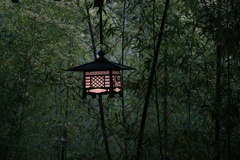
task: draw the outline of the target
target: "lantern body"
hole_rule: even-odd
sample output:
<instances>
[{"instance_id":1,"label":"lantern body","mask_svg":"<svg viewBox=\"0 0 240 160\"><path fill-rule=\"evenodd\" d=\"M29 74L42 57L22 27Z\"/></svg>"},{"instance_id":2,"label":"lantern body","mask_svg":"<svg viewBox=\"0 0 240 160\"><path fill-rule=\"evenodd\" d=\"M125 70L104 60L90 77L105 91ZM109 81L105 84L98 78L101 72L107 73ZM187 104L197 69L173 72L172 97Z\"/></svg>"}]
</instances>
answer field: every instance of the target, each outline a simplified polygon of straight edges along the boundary
<instances>
[{"instance_id":1,"label":"lantern body","mask_svg":"<svg viewBox=\"0 0 240 160\"><path fill-rule=\"evenodd\" d=\"M84 74L83 88L84 86L83 94L83 98L86 98L86 95L91 95L94 97L98 94L109 94L110 97L114 97L114 94L118 93L120 97L121 95L122 97L121 86L121 80L120 71L118 70L106 70L104 71L85 71Z\"/></svg>"},{"instance_id":2,"label":"lantern body","mask_svg":"<svg viewBox=\"0 0 240 160\"><path fill-rule=\"evenodd\" d=\"M109 94L109 97L114 97L114 94L119 94L119 96L122 96L122 91L121 78L120 71L123 70L130 70L134 69L134 68L116 63L109 61L108 60L104 58L104 52L100 51L99 53L100 57L94 61L89 63L72 68L68 69L68 71L83 71L83 78L84 76L83 83L83 98L86 98L87 95L91 95L96 98L96 95L103 94Z\"/></svg>"}]
</instances>

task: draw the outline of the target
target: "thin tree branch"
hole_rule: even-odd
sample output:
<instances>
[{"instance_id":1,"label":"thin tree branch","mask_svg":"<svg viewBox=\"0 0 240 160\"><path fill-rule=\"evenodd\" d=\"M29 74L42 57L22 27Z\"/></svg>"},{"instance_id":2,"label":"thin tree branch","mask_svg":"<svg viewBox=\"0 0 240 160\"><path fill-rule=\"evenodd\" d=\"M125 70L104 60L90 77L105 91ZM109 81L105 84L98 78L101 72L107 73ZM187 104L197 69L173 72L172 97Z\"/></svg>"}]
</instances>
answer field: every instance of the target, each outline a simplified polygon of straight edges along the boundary
<instances>
[{"instance_id":1,"label":"thin tree branch","mask_svg":"<svg viewBox=\"0 0 240 160\"><path fill-rule=\"evenodd\" d=\"M108 160L111 160L111 156L108 143L108 139L106 131L106 127L104 117L104 111L103 106L102 97L103 96L99 95L99 104L100 112L101 124L103 135L105 147L105 149L107 156Z\"/></svg>"},{"instance_id":2,"label":"thin tree branch","mask_svg":"<svg viewBox=\"0 0 240 160\"><path fill-rule=\"evenodd\" d=\"M89 5L86 5L86 9L87 17L88 24L90 33L92 43L92 47L94 58L95 59L97 59L96 50L96 46L93 32L91 20L90 15L89 9L91 9L87 6ZM86 2L86 0L85 0L85 4Z\"/></svg>"}]
</instances>

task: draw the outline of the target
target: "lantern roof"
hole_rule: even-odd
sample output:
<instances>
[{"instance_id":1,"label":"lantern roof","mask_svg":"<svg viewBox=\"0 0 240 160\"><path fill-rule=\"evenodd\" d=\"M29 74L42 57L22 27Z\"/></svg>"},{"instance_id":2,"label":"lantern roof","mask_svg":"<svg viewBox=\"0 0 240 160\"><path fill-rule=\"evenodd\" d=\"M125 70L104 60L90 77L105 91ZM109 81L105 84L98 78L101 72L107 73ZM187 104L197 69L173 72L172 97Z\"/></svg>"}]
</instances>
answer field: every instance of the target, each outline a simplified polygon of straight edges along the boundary
<instances>
[{"instance_id":1,"label":"lantern roof","mask_svg":"<svg viewBox=\"0 0 240 160\"><path fill-rule=\"evenodd\" d=\"M68 69L68 71L94 71L111 70L131 70L136 69L134 68L127 66L119 64L114 62L108 61L108 60L104 58L104 54L106 54L102 51L98 51L100 52L98 53L100 57L94 61L86 64L75 67Z\"/></svg>"}]
</instances>

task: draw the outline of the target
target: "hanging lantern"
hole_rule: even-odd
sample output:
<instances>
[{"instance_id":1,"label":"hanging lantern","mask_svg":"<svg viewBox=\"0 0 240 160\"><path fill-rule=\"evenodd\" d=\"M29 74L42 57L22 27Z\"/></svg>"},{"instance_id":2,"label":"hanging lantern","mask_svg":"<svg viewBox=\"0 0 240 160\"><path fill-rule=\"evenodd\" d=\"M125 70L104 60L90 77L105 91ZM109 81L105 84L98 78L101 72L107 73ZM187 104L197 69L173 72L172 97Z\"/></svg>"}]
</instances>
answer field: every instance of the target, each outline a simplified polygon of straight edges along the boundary
<instances>
[{"instance_id":1,"label":"hanging lantern","mask_svg":"<svg viewBox=\"0 0 240 160\"><path fill-rule=\"evenodd\" d=\"M84 76L83 83L83 98L86 98L87 95L91 95L94 97L93 98L100 94L109 94L109 97L114 97L114 94L119 94L119 96L122 96L122 87L120 71L123 70L130 70L134 69L134 68L123 65L109 61L103 57L105 53L103 51L99 51L98 55L100 56L99 58L92 62L79 66L69 69L67 70L70 71L83 71L83 78Z\"/></svg>"}]
</instances>

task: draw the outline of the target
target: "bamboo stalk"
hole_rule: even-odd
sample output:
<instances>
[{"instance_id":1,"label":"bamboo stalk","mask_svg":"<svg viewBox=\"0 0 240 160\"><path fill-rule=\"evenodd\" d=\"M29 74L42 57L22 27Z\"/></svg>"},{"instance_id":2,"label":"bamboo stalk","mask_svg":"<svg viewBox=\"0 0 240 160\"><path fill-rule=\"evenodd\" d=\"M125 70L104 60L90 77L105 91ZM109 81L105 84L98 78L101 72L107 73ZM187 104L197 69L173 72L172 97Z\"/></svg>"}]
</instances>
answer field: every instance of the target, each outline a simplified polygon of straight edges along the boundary
<instances>
[{"instance_id":1,"label":"bamboo stalk","mask_svg":"<svg viewBox=\"0 0 240 160\"><path fill-rule=\"evenodd\" d=\"M136 159L139 160L141 156L142 148L143 135L144 133L145 125L147 114L149 102L152 87L155 73L155 68L156 66L159 53L162 40L165 23L167 17L167 13L169 6L170 0L166 0L165 8L164 9L163 16L161 24L160 31L158 36L158 40L156 45L156 49L154 53L153 63L152 66L151 71L149 77L149 82L146 94L144 108L143 107L142 119L140 127L138 141L137 148Z\"/></svg>"},{"instance_id":2,"label":"bamboo stalk","mask_svg":"<svg viewBox=\"0 0 240 160\"><path fill-rule=\"evenodd\" d=\"M111 156L108 143L108 138L106 132L106 128L104 116L104 111L103 106L102 97L103 96L99 95L99 104L100 114L101 124L103 136L103 138L105 146L105 150L108 160L111 160Z\"/></svg>"}]
</instances>

